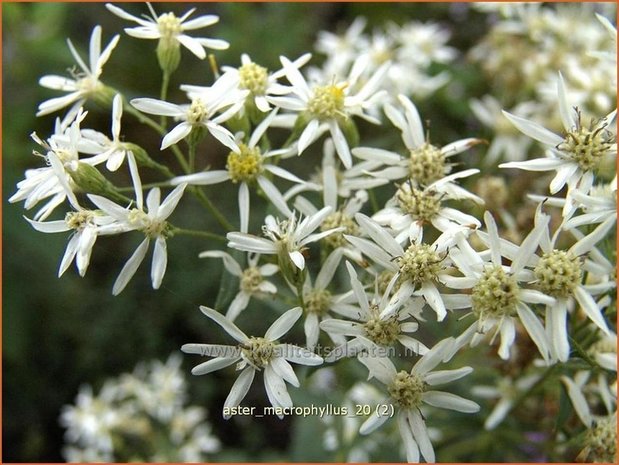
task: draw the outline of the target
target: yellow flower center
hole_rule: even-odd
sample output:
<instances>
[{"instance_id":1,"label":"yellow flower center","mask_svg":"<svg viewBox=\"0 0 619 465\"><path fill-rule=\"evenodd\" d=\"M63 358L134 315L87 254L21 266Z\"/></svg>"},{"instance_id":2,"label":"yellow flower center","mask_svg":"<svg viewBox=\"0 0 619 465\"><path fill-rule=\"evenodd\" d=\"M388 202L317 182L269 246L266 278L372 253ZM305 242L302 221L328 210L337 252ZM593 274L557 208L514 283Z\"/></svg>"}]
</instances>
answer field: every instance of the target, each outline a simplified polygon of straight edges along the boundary
<instances>
[{"instance_id":1,"label":"yellow flower center","mask_svg":"<svg viewBox=\"0 0 619 465\"><path fill-rule=\"evenodd\" d=\"M396 199L401 209L405 212L412 216L414 220L419 220L425 222L431 221L438 213L441 207L441 198L436 192L417 189L413 187L408 182L400 186L396 194Z\"/></svg>"},{"instance_id":2,"label":"yellow flower center","mask_svg":"<svg viewBox=\"0 0 619 465\"><path fill-rule=\"evenodd\" d=\"M304 297L305 308L308 313L312 313L317 315L322 316L326 314L330 308L331 304L331 300L332 294L328 290L322 289L313 289L309 294Z\"/></svg>"},{"instance_id":3,"label":"yellow flower center","mask_svg":"<svg viewBox=\"0 0 619 465\"><path fill-rule=\"evenodd\" d=\"M403 279L412 281L415 285L420 285L425 282L435 280L441 269L441 258L435 250L428 244L411 244L402 257L398 257L397 261Z\"/></svg>"},{"instance_id":4,"label":"yellow flower center","mask_svg":"<svg viewBox=\"0 0 619 465\"><path fill-rule=\"evenodd\" d=\"M581 262L579 258L574 256L568 252L561 250L554 250L542 256L534 270L534 273L538 281L538 286L542 292L554 297L566 297L571 294L574 288L580 284L582 276Z\"/></svg>"},{"instance_id":5,"label":"yellow flower center","mask_svg":"<svg viewBox=\"0 0 619 465\"><path fill-rule=\"evenodd\" d=\"M445 157L437 147L428 143L424 143L421 147L411 150L408 163L409 173L410 178L422 185L428 185L442 178L448 172L445 161Z\"/></svg>"},{"instance_id":6,"label":"yellow flower center","mask_svg":"<svg viewBox=\"0 0 619 465\"><path fill-rule=\"evenodd\" d=\"M315 117L322 121L341 116L345 117L344 108L344 98L345 100L344 90L346 85L338 85L319 86L314 88L313 95L308 104L308 111Z\"/></svg>"},{"instance_id":7,"label":"yellow flower center","mask_svg":"<svg viewBox=\"0 0 619 465\"><path fill-rule=\"evenodd\" d=\"M512 276L507 274L501 267L495 265L484 270L478 282L472 289L472 309L474 314L479 318L488 316L498 318L505 316L511 316L515 314L517 299L517 293L519 289L516 279Z\"/></svg>"},{"instance_id":8,"label":"yellow flower center","mask_svg":"<svg viewBox=\"0 0 619 465\"><path fill-rule=\"evenodd\" d=\"M253 181L263 172L262 157L260 151L257 147L250 148L244 144L239 144L240 153L232 152L228 155L226 167L233 183L244 182L248 183Z\"/></svg>"},{"instance_id":9,"label":"yellow flower center","mask_svg":"<svg viewBox=\"0 0 619 465\"><path fill-rule=\"evenodd\" d=\"M249 267L243 271L240 281L240 286L243 291L251 294L255 293L259 291L259 287L263 280L261 273L257 267Z\"/></svg>"},{"instance_id":10,"label":"yellow flower center","mask_svg":"<svg viewBox=\"0 0 619 465\"><path fill-rule=\"evenodd\" d=\"M248 90L255 95L264 95L266 91L267 85L268 72L267 68L258 65L255 63L251 62L243 65L239 68L240 87Z\"/></svg>"},{"instance_id":11,"label":"yellow flower center","mask_svg":"<svg viewBox=\"0 0 619 465\"><path fill-rule=\"evenodd\" d=\"M402 408L409 409L419 408L422 403L422 396L425 390L425 383L419 375L413 373L409 373L405 371L399 371L396 375L392 383L388 387L388 391L390 395Z\"/></svg>"},{"instance_id":12,"label":"yellow flower center","mask_svg":"<svg viewBox=\"0 0 619 465\"><path fill-rule=\"evenodd\" d=\"M159 31L163 39L169 39L181 34L182 30L181 21L171 12L160 15L157 20Z\"/></svg>"},{"instance_id":13,"label":"yellow flower center","mask_svg":"<svg viewBox=\"0 0 619 465\"><path fill-rule=\"evenodd\" d=\"M77 212L68 212L65 217L65 221L68 227L72 229L80 231L80 230L84 229L87 225L93 221L95 216L94 212L82 210Z\"/></svg>"},{"instance_id":14,"label":"yellow flower center","mask_svg":"<svg viewBox=\"0 0 619 465\"><path fill-rule=\"evenodd\" d=\"M241 350L244 357L251 365L257 368L263 368L268 365L275 355L275 344L272 342L261 337L251 337L248 342L241 346Z\"/></svg>"}]
</instances>

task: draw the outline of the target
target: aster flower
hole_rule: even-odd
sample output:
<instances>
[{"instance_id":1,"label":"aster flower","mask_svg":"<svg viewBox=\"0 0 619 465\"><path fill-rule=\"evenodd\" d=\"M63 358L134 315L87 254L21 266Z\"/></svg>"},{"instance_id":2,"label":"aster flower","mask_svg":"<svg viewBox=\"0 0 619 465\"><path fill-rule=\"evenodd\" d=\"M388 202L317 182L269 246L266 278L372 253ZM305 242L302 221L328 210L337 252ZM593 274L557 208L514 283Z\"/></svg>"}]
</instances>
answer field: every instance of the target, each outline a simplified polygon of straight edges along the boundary
<instances>
[{"instance_id":1,"label":"aster flower","mask_svg":"<svg viewBox=\"0 0 619 465\"><path fill-rule=\"evenodd\" d=\"M239 185L238 200L240 219L240 229L241 233L247 233L249 220L250 204L249 186L258 185L264 192L273 205L284 215L289 217L292 213L281 193L266 174L272 174L279 177L302 185L307 184L303 180L273 163L266 163L269 159L286 153L287 149L269 151L262 153L258 145L260 141L279 110L275 109L257 126L246 144L237 139L234 143L235 149L228 154L226 170L213 170L177 177L170 182L174 185L185 183L196 185L210 185L228 181Z\"/></svg>"},{"instance_id":2,"label":"aster flower","mask_svg":"<svg viewBox=\"0 0 619 465\"><path fill-rule=\"evenodd\" d=\"M231 232L227 234L228 246L243 251L277 255L280 268L286 276L286 270L294 272L291 268L291 264L294 269L301 271L305 269L305 258L303 252L307 244L318 241L337 231L337 229L332 229L312 234L322 223L332 211L332 207L325 207L313 215L298 220L295 211L287 220L279 221L270 215L265 218L265 223L263 227L263 234L268 238L263 238L240 232Z\"/></svg>"},{"instance_id":3,"label":"aster flower","mask_svg":"<svg viewBox=\"0 0 619 465\"><path fill-rule=\"evenodd\" d=\"M247 95L247 102L251 102L260 112L268 112L271 108L267 98L268 96L283 95L290 92L290 88L279 83L278 80L284 76L285 72L283 68L274 72L269 73L268 69L252 61L249 55L245 53L241 55L241 66L237 68L226 66L221 67L227 78L235 81L238 88L241 90L250 91ZM299 68L306 64L311 58L311 54L307 53L291 62L292 66Z\"/></svg>"},{"instance_id":4,"label":"aster flower","mask_svg":"<svg viewBox=\"0 0 619 465\"><path fill-rule=\"evenodd\" d=\"M594 415L583 393L583 386L589 377L586 374L573 380L566 376L562 376L561 380L565 386L570 400L578 417L587 429L583 437L584 447L579 457L584 461L589 459L593 462L616 463L617 443L617 419L616 406L604 416Z\"/></svg>"},{"instance_id":5,"label":"aster flower","mask_svg":"<svg viewBox=\"0 0 619 465\"><path fill-rule=\"evenodd\" d=\"M564 223L564 227L567 229L600 223L613 218L616 223L617 215L617 176L615 176L611 182L607 184L602 184L593 186L588 194L577 191L572 193L572 197L577 206L583 211L583 214L574 216L570 218Z\"/></svg>"},{"instance_id":6,"label":"aster flower","mask_svg":"<svg viewBox=\"0 0 619 465\"><path fill-rule=\"evenodd\" d=\"M221 143L235 152L239 151L232 134L225 128L221 124L234 115L242 108L247 91L234 91L234 83L222 76L215 83L200 94L193 97L190 105L179 105L156 99L148 98L140 98L132 99L130 103L139 110L145 113L172 117L181 122L165 135L162 141L161 150L179 142L195 131L199 131L204 128ZM224 110L220 115L214 116L219 110Z\"/></svg>"},{"instance_id":7,"label":"aster flower","mask_svg":"<svg viewBox=\"0 0 619 465\"><path fill-rule=\"evenodd\" d=\"M125 231L137 230L144 233L145 237L133 254L124 265L113 286L113 294L118 295L126 286L131 279L146 256L151 240L155 240L151 271L152 289L158 289L163 279L167 265L167 244L166 240L171 234L171 226L166 220L173 212L183 194L186 184L182 184L176 187L161 203L161 192L159 188L155 188L149 191L146 201L147 210L145 212L141 193L136 193L136 208L125 208L104 197L93 195L88 196L91 201L106 214L114 218Z\"/></svg>"},{"instance_id":8,"label":"aster flower","mask_svg":"<svg viewBox=\"0 0 619 465\"><path fill-rule=\"evenodd\" d=\"M8 199L12 203L24 200L26 209L31 209L41 201L49 199L47 203L35 214L34 220L44 220L61 204L68 198L73 206L78 205L74 192L75 186L71 176L80 169L80 163L93 166L105 161L100 157L80 158L80 152L87 153L99 153L102 148L98 145L86 140L81 136L80 125L87 113L80 111L73 115L75 119L70 122L57 120L54 134L45 141L39 138L35 132L31 134L32 139L46 150L45 154L35 153L43 158L48 166L34 169L26 170L25 179L17 184L18 191ZM68 127L64 127L66 123L70 123Z\"/></svg>"},{"instance_id":9,"label":"aster flower","mask_svg":"<svg viewBox=\"0 0 619 465\"><path fill-rule=\"evenodd\" d=\"M477 413L481 407L474 402L451 393L441 391L431 390L431 387L441 385L462 378L474 370L470 367L463 367L458 369L433 371L440 363L448 360L454 354L454 338L448 338L439 342L416 362L409 372L403 370L398 372L392 362L386 358L360 357L359 360L368 368L370 377L374 377L386 386L389 396L380 403L396 411L399 432L406 450L406 461L416 463L420 461L420 456L430 463L435 461L435 453L429 437L424 415L420 410L424 404L465 413ZM360 427L360 433L366 435L377 429L389 419L392 415L379 415L375 413Z\"/></svg>"},{"instance_id":10,"label":"aster flower","mask_svg":"<svg viewBox=\"0 0 619 465\"><path fill-rule=\"evenodd\" d=\"M106 7L110 11L121 18L138 23L139 27L125 28L125 32L130 36L142 39L158 39L162 41L170 41L184 46L200 59L204 59L206 55L205 48L224 50L230 46L227 42L219 39L205 38L196 38L188 36L184 31L191 31L212 25L218 22L219 18L214 15L205 15L186 21L196 8L190 10L181 17L177 17L174 13L170 12L157 15L151 5L147 3L152 17L139 18L128 13L115 5L107 3Z\"/></svg>"},{"instance_id":11,"label":"aster flower","mask_svg":"<svg viewBox=\"0 0 619 465\"><path fill-rule=\"evenodd\" d=\"M506 112L503 113L515 127L528 136L550 147L546 152L546 157L520 162L512 162L501 164L501 168L514 168L532 171L546 171L555 170L556 174L549 186L550 193L555 194L567 185L569 191L577 190L585 194L589 192L594 180L594 172L605 159L616 156L617 149L613 134L607 129L614 119L616 114L616 110L600 120L592 122L590 127L583 126L580 111L576 109L575 113L569 112L569 105L563 77L559 74L557 88L561 120L566 134L563 138L536 123Z\"/></svg>"},{"instance_id":12,"label":"aster flower","mask_svg":"<svg viewBox=\"0 0 619 465\"><path fill-rule=\"evenodd\" d=\"M479 204L485 203L482 199L454 183L454 180L479 173L478 169L470 169L454 173L438 180L423 188L411 180L398 186L397 192L387 203L385 208L374 214L372 218L381 225L387 225L396 232L396 241L402 242L408 237L416 237L418 234L417 230L428 223L432 224L436 229L448 235L468 233L482 225L475 217L464 213L456 209L444 206L442 201L455 200L471 200Z\"/></svg>"},{"instance_id":13,"label":"aster flower","mask_svg":"<svg viewBox=\"0 0 619 465\"><path fill-rule=\"evenodd\" d=\"M72 78L67 78L55 75L45 75L39 81L40 85L47 88L69 92L67 95L47 100L39 105L37 116L47 115L72 104L75 104L70 112L83 105L87 98L101 99L107 103L107 94L105 87L99 79L104 65L108 60L119 39L118 35L114 36L102 53L101 48L101 36L102 30L100 26L96 26L91 35L89 53L89 66L84 62L69 39L67 41L71 52L82 72L77 74Z\"/></svg>"},{"instance_id":14,"label":"aster flower","mask_svg":"<svg viewBox=\"0 0 619 465\"><path fill-rule=\"evenodd\" d=\"M416 229L417 236L410 237L410 244L406 249L380 225L362 213L357 213L355 217L362 231L371 237L372 241L361 237L345 236L347 240L384 269L393 273L393 280L399 282L401 292L408 292L423 296L431 308L436 312L438 321L442 321L446 316L447 312L440 292L437 286L447 273L446 262L448 246L453 242L453 238L448 235L442 235L432 244L423 243L423 229Z\"/></svg>"},{"instance_id":15,"label":"aster flower","mask_svg":"<svg viewBox=\"0 0 619 465\"><path fill-rule=\"evenodd\" d=\"M206 251L199 254L199 258L221 258L227 271L239 279L239 291L231 302L225 317L232 322L248 305L251 297L261 298L267 295L275 295L277 292L277 287L265 278L273 275L279 271L277 265L268 263L260 266L258 264L260 258L260 254L248 254L248 266L243 269L239 263L228 253L221 251Z\"/></svg>"},{"instance_id":16,"label":"aster flower","mask_svg":"<svg viewBox=\"0 0 619 465\"><path fill-rule=\"evenodd\" d=\"M415 105L404 94L397 97L404 109L404 113L389 104L385 105L385 113L395 127L399 129L404 143L409 153L407 157L382 149L366 147L359 147L352 150L353 155L364 160L380 161L388 167L381 170L373 172L374 176L391 180L406 179L410 178L421 185L426 186L442 178L451 172L451 165L446 161L450 157L460 153L482 142L482 140L473 138L462 139L439 148L429 142L426 138L420 116Z\"/></svg>"},{"instance_id":17,"label":"aster flower","mask_svg":"<svg viewBox=\"0 0 619 465\"><path fill-rule=\"evenodd\" d=\"M419 324L415 322L405 321L412 316L416 316L420 313L423 306L422 299L411 298L412 289L408 288L391 296L391 289L395 282L391 282L387 289L381 294L377 289L373 297L368 296L354 269L350 263L346 262L354 297L359 305L354 311L338 312L350 320L334 319L324 319L319 327L331 335L348 336L354 338L337 347L332 352L326 360L332 362L342 357L348 357L363 353L366 357L379 357L382 349L393 346L396 341L412 352L418 354L425 354L428 350L424 344L407 334L417 331Z\"/></svg>"},{"instance_id":18,"label":"aster flower","mask_svg":"<svg viewBox=\"0 0 619 465\"><path fill-rule=\"evenodd\" d=\"M268 100L284 109L300 113L299 117L303 122L304 127L298 139L298 153L300 154L326 130L330 132L337 153L344 166L349 169L352 165L352 159L349 146L344 131L349 132L353 129L346 127L352 124L350 118L358 116L376 124L380 122L364 112L373 105L378 95L378 87L388 68L388 63L379 68L372 76L356 93L352 93L356 86L357 82L367 65L367 60L359 58L353 65L349 76L346 81L311 88L297 67L284 57L280 57L287 78L292 85L291 95L283 97L273 97Z\"/></svg>"},{"instance_id":19,"label":"aster flower","mask_svg":"<svg viewBox=\"0 0 619 465\"><path fill-rule=\"evenodd\" d=\"M463 273L464 277L444 276L442 281L451 289L471 289L471 294L450 296L450 305L458 300L458 308L472 308L471 314L477 319L458 339L458 347L467 344L475 345L491 330L491 344L499 333L501 340L498 353L503 360L509 359L511 347L516 335L516 323L520 321L537 347L544 360L550 360L550 343L544 328L538 318L528 304L535 303L551 305L555 304L555 299L536 290L523 287L522 283L531 282L534 278L533 273L524 267L531 262L549 220L547 215L540 215L535 226L517 249L510 266L502 265L502 248L496 224L491 214L487 211L483 216L488 231L486 235L479 231L475 232L489 245L490 262L484 259L484 255L476 252L461 235L456 247L450 249L450 257L458 269Z\"/></svg>"},{"instance_id":20,"label":"aster flower","mask_svg":"<svg viewBox=\"0 0 619 465\"><path fill-rule=\"evenodd\" d=\"M238 342L238 346L224 346L212 344L184 344L181 349L185 353L216 357L194 367L191 373L195 375L203 375L226 367L236 363L236 368L240 373L224 403L223 415L226 420L230 418L229 410L239 405L247 393L251 385L257 371L263 371L265 388L270 404L277 409L278 416L283 417L279 410L292 407L293 403L286 389L286 381L297 388L300 384L289 362L305 365L314 366L322 364L323 359L309 350L292 345L279 343L278 340L290 330L302 314L301 308L297 307L289 310L279 317L269 328L263 337L249 337L229 320L213 309L201 305L200 310L216 323Z\"/></svg>"}]
</instances>

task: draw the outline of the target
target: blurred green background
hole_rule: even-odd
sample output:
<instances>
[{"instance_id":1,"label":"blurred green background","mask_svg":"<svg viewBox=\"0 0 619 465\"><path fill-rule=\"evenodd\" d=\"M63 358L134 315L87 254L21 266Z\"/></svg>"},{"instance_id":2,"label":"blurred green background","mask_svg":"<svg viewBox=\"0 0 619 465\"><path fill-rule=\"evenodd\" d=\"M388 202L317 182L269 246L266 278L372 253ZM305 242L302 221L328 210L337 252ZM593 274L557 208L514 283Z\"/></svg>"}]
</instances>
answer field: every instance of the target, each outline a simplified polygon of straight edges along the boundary
<instances>
[{"instance_id":1,"label":"blurred green background","mask_svg":"<svg viewBox=\"0 0 619 465\"><path fill-rule=\"evenodd\" d=\"M40 160L30 154L38 146L28 137L34 130L44 139L52 132L54 115L40 118L34 116L38 103L59 94L38 86L38 77L47 74L65 75L74 64L65 41L69 36L85 57L92 26L102 25L104 45L115 34L121 34L120 42L104 70L103 81L126 92L128 96L158 96L160 77L154 53L155 41L142 41L126 36L121 29L132 25L109 13L101 3L3 3L3 126L2 131L3 225L3 462L62 462L63 431L57 421L62 406L73 401L81 383L91 383L97 390L105 379L131 370L140 360L164 359L186 342L225 341L197 310L199 304L213 305L217 294L222 267L218 260L198 260L198 252L219 246L184 237L169 242L169 267L161 290L152 291L149 277L150 255L120 297L111 296L112 282L140 239L130 235L117 239L99 238L86 277L81 279L72 266L59 281L55 275L68 237L63 234L44 234L34 231L23 218L23 204L7 203L27 168L39 166ZM256 62L276 69L280 54L292 58L312 49L318 30L342 30L359 14L369 19L368 30L389 20L399 22L431 19L443 22L452 34L451 45L465 51L485 30L484 16L468 11L462 4L282 3L212 3L204 4L154 4L157 12L172 11L180 15L195 5L198 14L219 14L220 23L204 31L206 36L226 39L231 45L228 51L215 53L219 64L238 65L240 54L246 51ZM226 370L204 377L190 377L191 403L205 406L224 448L215 461L252 461L283 460L328 461L336 459L305 438L320 434L321 428L316 419L280 421L272 418L222 420L219 411L234 376ZM443 142L462 137L471 127L465 98L453 107L454 95L481 96L483 87L478 74L460 61L459 87L450 87L419 107L425 118L433 119L432 131ZM183 63L172 79L172 88L181 83L204 84L213 77L207 64L191 58L183 49ZM191 201L178 218L194 221L194 226L221 232ZM109 134L110 115L93 107L87 124ZM236 198L213 189L214 200L225 211L236 211ZM125 115L122 132L129 140L143 129ZM130 13L147 13L144 4L122 4ZM247 404L265 404L260 385ZM194 357L184 357L186 373L198 360ZM171 92L169 101L179 101L179 92ZM157 153L158 140L153 139L152 153ZM297 401L299 392L290 392Z\"/></svg>"}]
</instances>

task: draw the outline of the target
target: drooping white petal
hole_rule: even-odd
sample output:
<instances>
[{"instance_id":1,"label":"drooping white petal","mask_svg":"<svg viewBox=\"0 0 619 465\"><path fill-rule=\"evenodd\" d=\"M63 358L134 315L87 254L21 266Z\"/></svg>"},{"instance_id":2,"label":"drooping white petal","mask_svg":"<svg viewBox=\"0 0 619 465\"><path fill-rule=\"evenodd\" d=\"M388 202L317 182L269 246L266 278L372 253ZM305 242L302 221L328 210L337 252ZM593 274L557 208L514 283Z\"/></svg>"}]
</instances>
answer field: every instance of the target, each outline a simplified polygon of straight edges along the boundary
<instances>
[{"instance_id":1,"label":"drooping white petal","mask_svg":"<svg viewBox=\"0 0 619 465\"><path fill-rule=\"evenodd\" d=\"M476 403L472 401L451 393L439 391L427 391L423 393L422 398L424 402L436 407L467 413L475 413L480 410L480 406Z\"/></svg>"},{"instance_id":2,"label":"drooping white petal","mask_svg":"<svg viewBox=\"0 0 619 465\"><path fill-rule=\"evenodd\" d=\"M426 383L432 386L443 384L459 379L467 375L473 371L472 367L465 366L458 369L436 371L428 373L424 379Z\"/></svg>"},{"instance_id":3,"label":"drooping white petal","mask_svg":"<svg viewBox=\"0 0 619 465\"><path fill-rule=\"evenodd\" d=\"M399 412L397 417L399 430L406 452L407 462L412 463L419 463L420 459L419 448L414 438L405 410Z\"/></svg>"},{"instance_id":4,"label":"drooping white petal","mask_svg":"<svg viewBox=\"0 0 619 465\"><path fill-rule=\"evenodd\" d=\"M407 412L408 420L414 437L419 447L421 454L427 463L431 463L435 462L435 456L433 447L430 440L425 422L417 410L408 409Z\"/></svg>"},{"instance_id":5,"label":"drooping white petal","mask_svg":"<svg viewBox=\"0 0 619 465\"><path fill-rule=\"evenodd\" d=\"M592 322L602 330L605 334L610 334L610 330L599 307L591 295L581 286L577 286L574 290L574 296L582 309Z\"/></svg>"},{"instance_id":6,"label":"drooping white petal","mask_svg":"<svg viewBox=\"0 0 619 465\"><path fill-rule=\"evenodd\" d=\"M272 406L277 407L292 407L293 403L287 391L284 380L278 375L270 365L267 365L264 369L264 384L267 394L267 396Z\"/></svg>"},{"instance_id":7,"label":"drooping white petal","mask_svg":"<svg viewBox=\"0 0 619 465\"><path fill-rule=\"evenodd\" d=\"M113 290L112 291L113 295L118 295L126 286L135 273L145 257L150 241L148 237L143 240L143 241L138 247L123 267L113 286Z\"/></svg>"},{"instance_id":8,"label":"drooping white petal","mask_svg":"<svg viewBox=\"0 0 619 465\"><path fill-rule=\"evenodd\" d=\"M164 150L172 145L176 144L183 139L189 135L193 127L192 125L184 121L183 121L166 134L162 140L160 149Z\"/></svg>"},{"instance_id":9,"label":"drooping white petal","mask_svg":"<svg viewBox=\"0 0 619 465\"><path fill-rule=\"evenodd\" d=\"M249 390L255 375L255 369L248 365L241 373L233 385L229 394L224 403L223 412L233 407L237 407L241 402ZM228 420L231 416L224 413L223 417Z\"/></svg>"},{"instance_id":10,"label":"drooping white petal","mask_svg":"<svg viewBox=\"0 0 619 465\"><path fill-rule=\"evenodd\" d=\"M166 198L161 204L157 211L157 219L162 221L167 219L175 209L182 196L187 185L188 184L184 183L177 186ZM150 214L150 208L149 211Z\"/></svg>"},{"instance_id":11,"label":"drooping white petal","mask_svg":"<svg viewBox=\"0 0 619 465\"><path fill-rule=\"evenodd\" d=\"M549 340L553 355L561 362L565 362L569 359L570 347L567 329L567 303L565 299L558 299L556 304L552 307L546 306L546 322Z\"/></svg>"},{"instance_id":12,"label":"drooping white petal","mask_svg":"<svg viewBox=\"0 0 619 465\"><path fill-rule=\"evenodd\" d=\"M155 243L152 262L151 273L151 277L153 289L158 289L160 286L167 267L167 244L165 238L160 236L156 239Z\"/></svg>"},{"instance_id":13,"label":"drooping white petal","mask_svg":"<svg viewBox=\"0 0 619 465\"><path fill-rule=\"evenodd\" d=\"M297 377L289 363L282 357L276 357L271 360L270 365L278 376L285 380L287 382L296 387L301 386Z\"/></svg>"},{"instance_id":14,"label":"drooping white petal","mask_svg":"<svg viewBox=\"0 0 619 465\"><path fill-rule=\"evenodd\" d=\"M517 312L520 319L531 338L538 348L539 352L546 361L549 357L550 350L549 347L549 343L544 329L539 320L529 307L521 303L517 303Z\"/></svg>"},{"instance_id":15,"label":"drooping white petal","mask_svg":"<svg viewBox=\"0 0 619 465\"><path fill-rule=\"evenodd\" d=\"M364 435L370 434L384 424L390 417L389 415L378 415L377 412L373 412L368 419L364 421L359 430L359 434Z\"/></svg>"},{"instance_id":16,"label":"drooping white petal","mask_svg":"<svg viewBox=\"0 0 619 465\"><path fill-rule=\"evenodd\" d=\"M375 357L368 355L360 354L357 359L370 370L368 379L374 377L384 384L388 386L391 384L397 372L395 367L391 361L385 357Z\"/></svg>"},{"instance_id":17,"label":"drooping white petal","mask_svg":"<svg viewBox=\"0 0 619 465\"><path fill-rule=\"evenodd\" d=\"M210 373L221 369L231 365L240 359L240 355L236 357L218 357L208 361L200 364L194 367L190 372L194 375L202 375Z\"/></svg>"},{"instance_id":18,"label":"drooping white petal","mask_svg":"<svg viewBox=\"0 0 619 465\"><path fill-rule=\"evenodd\" d=\"M566 387L568 395L577 414L583 424L589 428L593 425L593 418L587 402L581 390L572 379L562 375L561 379Z\"/></svg>"},{"instance_id":19,"label":"drooping white petal","mask_svg":"<svg viewBox=\"0 0 619 465\"><path fill-rule=\"evenodd\" d=\"M558 145L563 142L563 138L534 122L525 119L511 114L505 111L502 112L509 121L519 130L526 135L545 144L549 145L553 147Z\"/></svg>"}]
</instances>

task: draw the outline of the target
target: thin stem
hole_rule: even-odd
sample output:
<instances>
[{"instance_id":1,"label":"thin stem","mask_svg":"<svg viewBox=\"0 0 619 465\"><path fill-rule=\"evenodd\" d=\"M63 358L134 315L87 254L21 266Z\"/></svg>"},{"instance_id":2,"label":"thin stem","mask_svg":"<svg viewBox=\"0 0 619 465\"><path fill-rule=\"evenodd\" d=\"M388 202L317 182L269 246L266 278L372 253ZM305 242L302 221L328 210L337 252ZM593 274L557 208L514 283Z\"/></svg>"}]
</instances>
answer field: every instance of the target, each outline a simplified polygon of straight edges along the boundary
<instances>
[{"instance_id":1,"label":"thin stem","mask_svg":"<svg viewBox=\"0 0 619 465\"><path fill-rule=\"evenodd\" d=\"M170 73L164 70L163 73L162 83L160 93L160 100L166 101L170 79ZM162 128L166 128L166 117L162 115L160 119L160 124Z\"/></svg>"},{"instance_id":2,"label":"thin stem","mask_svg":"<svg viewBox=\"0 0 619 465\"><path fill-rule=\"evenodd\" d=\"M126 101L123 107L124 111L130 114L135 117L139 122L147 125L156 131L161 135L165 134L165 129L152 119L140 112L127 102Z\"/></svg>"},{"instance_id":3,"label":"thin stem","mask_svg":"<svg viewBox=\"0 0 619 465\"><path fill-rule=\"evenodd\" d=\"M202 237L209 239L216 240L222 242L226 242L226 238L217 234L206 231L199 230L195 230L179 228L174 228L174 234L178 235L182 235Z\"/></svg>"},{"instance_id":4,"label":"thin stem","mask_svg":"<svg viewBox=\"0 0 619 465\"><path fill-rule=\"evenodd\" d=\"M142 188L145 189L149 189L157 187L170 187L170 186L169 182L165 181L161 181L163 182L158 182L146 184L142 184ZM125 186L127 187L122 187L116 188L120 192L133 192L134 190L134 186Z\"/></svg>"},{"instance_id":5,"label":"thin stem","mask_svg":"<svg viewBox=\"0 0 619 465\"><path fill-rule=\"evenodd\" d=\"M196 144L192 137L190 140L188 144L189 148L189 167L191 172L193 172L195 168L196 148Z\"/></svg>"},{"instance_id":6,"label":"thin stem","mask_svg":"<svg viewBox=\"0 0 619 465\"><path fill-rule=\"evenodd\" d=\"M210 212L217 220L226 231L232 231L235 229L232 225L223 215L205 194L202 190L195 186L192 186L191 191L198 199Z\"/></svg>"}]
</instances>

